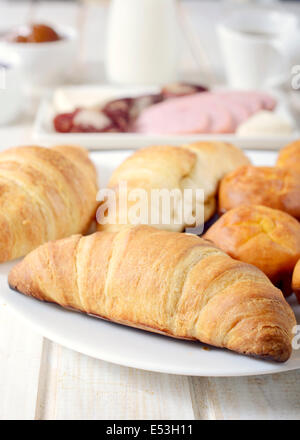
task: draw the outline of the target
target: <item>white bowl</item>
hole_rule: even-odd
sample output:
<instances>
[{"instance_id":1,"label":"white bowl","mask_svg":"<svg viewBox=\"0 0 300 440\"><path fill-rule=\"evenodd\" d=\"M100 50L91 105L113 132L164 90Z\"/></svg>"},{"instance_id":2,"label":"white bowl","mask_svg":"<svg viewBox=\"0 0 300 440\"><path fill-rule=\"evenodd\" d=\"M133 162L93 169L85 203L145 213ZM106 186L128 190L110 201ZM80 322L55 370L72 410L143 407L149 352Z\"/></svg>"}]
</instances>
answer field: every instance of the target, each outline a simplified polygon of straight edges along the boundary
<instances>
[{"instance_id":1,"label":"white bowl","mask_svg":"<svg viewBox=\"0 0 300 440\"><path fill-rule=\"evenodd\" d=\"M73 69L76 56L77 44L77 33L73 28L56 26L55 29L63 38L57 41L41 43L21 43L6 41L4 39L0 40L0 53L5 55L13 54L18 57L22 71L23 79L26 89L33 89L55 86L63 81Z\"/></svg>"}]
</instances>

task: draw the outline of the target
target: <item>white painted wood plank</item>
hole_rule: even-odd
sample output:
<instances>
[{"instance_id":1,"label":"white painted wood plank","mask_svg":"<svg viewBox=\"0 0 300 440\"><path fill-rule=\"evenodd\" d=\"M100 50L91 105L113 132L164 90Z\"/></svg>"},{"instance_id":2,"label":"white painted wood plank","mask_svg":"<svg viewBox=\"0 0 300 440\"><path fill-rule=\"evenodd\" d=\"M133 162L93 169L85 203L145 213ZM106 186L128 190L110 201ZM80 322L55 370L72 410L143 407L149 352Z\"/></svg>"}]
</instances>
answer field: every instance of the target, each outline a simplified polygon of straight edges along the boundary
<instances>
[{"instance_id":1,"label":"white painted wood plank","mask_svg":"<svg viewBox=\"0 0 300 440\"><path fill-rule=\"evenodd\" d=\"M191 401L188 378L180 376L153 373L122 367L94 359L69 350L47 340L40 385L36 417L36 419L108 419L193 419L194 415Z\"/></svg>"},{"instance_id":2,"label":"white painted wood plank","mask_svg":"<svg viewBox=\"0 0 300 440\"><path fill-rule=\"evenodd\" d=\"M268 420L281 419L300 420L300 370L286 373L264 376L259 376L240 378L190 378L192 397L195 414L196 419L230 420L231 419L261 419Z\"/></svg>"},{"instance_id":3,"label":"white painted wood plank","mask_svg":"<svg viewBox=\"0 0 300 440\"><path fill-rule=\"evenodd\" d=\"M34 420L35 414L41 357L43 342L43 337L37 334L19 319L6 305L1 302L0 305L0 403L0 420Z\"/></svg>"}]
</instances>

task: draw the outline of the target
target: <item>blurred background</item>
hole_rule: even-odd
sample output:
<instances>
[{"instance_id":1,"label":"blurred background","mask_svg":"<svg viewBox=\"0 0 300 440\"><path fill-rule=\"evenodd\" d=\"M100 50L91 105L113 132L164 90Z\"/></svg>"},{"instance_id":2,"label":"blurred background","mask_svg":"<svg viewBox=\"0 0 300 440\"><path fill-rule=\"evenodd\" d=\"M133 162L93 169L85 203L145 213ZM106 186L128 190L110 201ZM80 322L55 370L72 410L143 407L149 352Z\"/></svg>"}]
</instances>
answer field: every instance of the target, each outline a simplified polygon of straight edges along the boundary
<instances>
[{"instance_id":1,"label":"blurred background","mask_svg":"<svg viewBox=\"0 0 300 440\"><path fill-rule=\"evenodd\" d=\"M0 65L19 65L22 70L19 79L11 77L12 91L16 90L17 86L24 82L28 97L41 97L50 89L63 85L110 83L120 85L154 84L158 85L178 81L200 84L209 87L222 86L241 89L264 89L275 88L294 93L292 85L292 75L297 74L300 63L300 1L255 0L70 0L52 1L0 0ZM46 24L59 35L59 41L43 44L23 43L24 34L32 24Z\"/></svg>"},{"instance_id":2,"label":"blurred background","mask_svg":"<svg viewBox=\"0 0 300 440\"><path fill-rule=\"evenodd\" d=\"M46 1L10 0L0 0L0 31L6 30L15 26L23 24L29 21L44 22L54 25L67 25L76 28L79 34L78 51L77 55L82 65L90 66L76 73L71 81L84 81L89 80L94 81L105 80L105 71L103 65L105 59L107 36L108 15L109 7L112 2L108 0L50 0ZM225 18L231 11L251 7L260 7L264 9L272 8L291 12L300 17L300 1L253 0L179 0L175 2L179 8L179 20L178 25L180 45L179 56L180 54L179 65L184 74L191 78L197 77L201 81L201 72L213 74L216 81L223 81L225 72L221 61L220 47L217 36L216 27L217 23Z\"/></svg>"}]
</instances>

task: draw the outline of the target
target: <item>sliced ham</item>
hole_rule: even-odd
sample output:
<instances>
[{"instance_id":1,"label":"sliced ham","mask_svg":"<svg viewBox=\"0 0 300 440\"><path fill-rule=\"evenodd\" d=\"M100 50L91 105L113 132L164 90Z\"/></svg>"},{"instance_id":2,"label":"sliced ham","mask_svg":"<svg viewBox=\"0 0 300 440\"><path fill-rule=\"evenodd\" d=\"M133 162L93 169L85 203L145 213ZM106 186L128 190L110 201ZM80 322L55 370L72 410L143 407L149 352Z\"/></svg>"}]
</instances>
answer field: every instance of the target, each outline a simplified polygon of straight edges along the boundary
<instances>
[{"instance_id":1,"label":"sliced ham","mask_svg":"<svg viewBox=\"0 0 300 440\"><path fill-rule=\"evenodd\" d=\"M235 90L237 91L220 91L215 93L220 95L227 99L235 101L247 106L251 114L253 114L258 111L263 110L273 110L276 106L276 100L271 96L266 93L257 91L241 91Z\"/></svg>"},{"instance_id":2,"label":"sliced ham","mask_svg":"<svg viewBox=\"0 0 300 440\"><path fill-rule=\"evenodd\" d=\"M275 109L277 103L275 99L270 95L266 93L260 92L252 92L255 93L259 96L260 96L263 101L264 109L269 110L271 111Z\"/></svg>"},{"instance_id":3,"label":"sliced ham","mask_svg":"<svg viewBox=\"0 0 300 440\"><path fill-rule=\"evenodd\" d=\"M177 134L200 133L229 133L234 131L235 127L235 121L230 111L223 104L221 100L216 100L210 92L204 92L188 96L177 98L160 103L146 109L138 118L133 128L135 132L151 134Z\"/></svg>"},{"instance_id":4,"label":"sliced ham","mask_svg":"<svg viewBox=\"0 0 300 440\"><path fill-rule=\"evenodd\" d=\"M233 102L238 103L246 107L249 113L249 115L251 115L263 109L263 102L261 98L253 95L248 96L247 91L246 93L242 92L214 92L228 102Z\"/></svg>"},{"instance_id":5,"label":"sliced ham","mask_svg":"<svg viewBox=\"0 0 300 440\"><path fill-rule=\"evenodd\" d=\"M177 98L154 105L144 110L137 119L133 127L133 131L146 134L176 134L199 133L204 133L208 132L210 124L210 119L207 112L200 112L199 109L195 109L189 100L195 95L192 96Z\"/></svg>"},{"instance_id":6,"label":"sliced ham","mask_svg":"<svg viewBox=\"0 0 300 440\"><path fill-rule=\"evenodd\" d=\"M234 132L237 127L240 123L244 122L253 114L250 110L246 105L235 100L219 94L213 93L202 93L203 97L202 101L203 105L205 102L206 108L210 109L212 105L212 110L218 107L219 108L221 107L231 114L231 126L229 132ZM219 132L216 130L212 129L211 132Z\"/></svg>"},{"instance_id":7,"label":"sliced ham","mask_svg":"<svg viewBox=\"0 0 300 440\"><path fill-rule=\"evenodd\" d=\"M154 105L144 110L135 123L133 130L140 133L167 134L210 133L215 134L220 133L231 133L235 132L238 126L259 110L265 109L270 110L274 109L276 102L272 97L265 93L248 91L220 91L218 92L204 92L195 94L188 96L176 98Z\"/></svg>"}]
</instances>

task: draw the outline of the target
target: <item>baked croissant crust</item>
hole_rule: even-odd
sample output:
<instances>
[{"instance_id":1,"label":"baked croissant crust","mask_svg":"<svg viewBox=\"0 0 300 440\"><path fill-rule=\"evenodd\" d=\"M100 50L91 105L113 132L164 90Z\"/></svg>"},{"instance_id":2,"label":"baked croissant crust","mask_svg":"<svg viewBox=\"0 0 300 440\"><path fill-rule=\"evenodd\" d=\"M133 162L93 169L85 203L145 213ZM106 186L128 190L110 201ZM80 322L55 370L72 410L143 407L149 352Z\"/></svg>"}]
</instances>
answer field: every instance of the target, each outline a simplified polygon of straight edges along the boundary
<instances>
[{"instance_id":1,"label":"baked croissant crust","mask_svg":"<svg viewBox=\"0 0 300 440\"><path fill-rule=\"evenodd\" d=\"M279 167L286 167L291 169L299 173L300 173L300 139L289 144L282 149L280 150L276 164Z\"/></svg>"},{"instance_id":2,"label":"baked croissant crust","mask_svg":"<svg viewBox=\"0 0 300 440\"><path fill-rule=\"evenodd\" d=\"M135 190L144 190L149 194L152 189L165 189L170 190L179 189L182 194L185 189L204 189L204 210L201 202L201 211L195 223L208 220L214 213L216 209L216 195L219 182L224 175L242 165L249 164L249 160L241 150L231 144L220 142L198 142L178 147L172 146L152 146L139 150L129 157L115 170L110 179L108 187L115 191L118 206L119 203L120 190L119 186L120 182L126 182L128 191ZM157 216L150 217L156 208L149 204L149 215L147 224L171 231L182 231L187 226L195 226L192 224L186 225L184 219L178 221L180 207L176 204L170 206L170 221L164 223L161 219L161 206ZM126 207L124 203L117 211L116 223L110 222L103 224L102 220L103 216L98 216L99 230L106 231L117 231L125 224L131 223L128 217L128 212L135 202L128 197ZM197 201L194 197L188 211L195 214ZM150 220L155 217L160 220L156 223Z\"/></svg>"},{"instance_id":3,"label":"baked croissant crust","mask_svg":"<svg viewBox=\"0 0 300 440\"><path fill-rule=\"evenodd\" d=\"M294 314L281 293L260 270L253 266L234 260L209 242L194 235L169 232L146 226L125 227L118 233L100 232L87 236L75 235L66 239L47 243L32 252L13 268L9 275L9 284L13 289L41 300L57 303L64 307L69 307L119 323L179 338L198 340L219 347L225 347L240 353L258 356L282 362L287 360L291 353L292 328L295 324Z\"/></svg>"},{"instance_id":4,"label":"baked croissant crust","mask_svg":"<svg viewBox=\"0 0 300 440\"><path fill-rule=\"evenodd\" d=\"M86 150L80 147L70 146L58 146L50 149L37 146L27 146L25 147L12 148L0 153L0 262L7 261L24 255L44 242L61 238L76 233L82 233L88 228L91 221L94 217L97 206L96 197L97 191L96 172L92 163L89 159Z\"/></svg>"},{"instance_id":5,"label":"baked croissant crust","mask_svg":"<svg viewBox=\"0 0 300 440\"><path fill-rule=\"evenodd\" d=\"M209 228L204 237L210 240L224 251L234 258L256 266L266 274L274 284L278 286L283 291L285 295L292 293L291 286L291 280L294 267L300 257L300 223L294 218L285 212L258 205L242 205L228 211Z\"/></svg>"},{"instance_id":6,"label":"baked croissant crust","mask_svg":"<svg viewBox=\"0 0 300 440\"><path fill-rule=\"evenodd\" d=\"M268 206L268 207L284 211L296 218L300 221L300 174L288 168L280 167L264 167L266 166L257 167L249 165L250 166L243 166L228 174L221 181L219 192L219 209L221 213L225 212L238 206L244 204L251 204Z\"/></svg>"}]
</instances>

